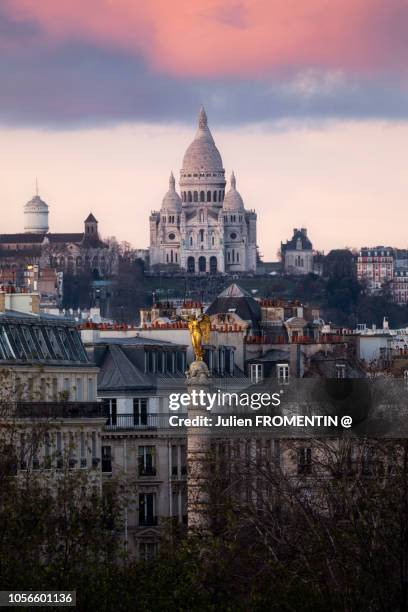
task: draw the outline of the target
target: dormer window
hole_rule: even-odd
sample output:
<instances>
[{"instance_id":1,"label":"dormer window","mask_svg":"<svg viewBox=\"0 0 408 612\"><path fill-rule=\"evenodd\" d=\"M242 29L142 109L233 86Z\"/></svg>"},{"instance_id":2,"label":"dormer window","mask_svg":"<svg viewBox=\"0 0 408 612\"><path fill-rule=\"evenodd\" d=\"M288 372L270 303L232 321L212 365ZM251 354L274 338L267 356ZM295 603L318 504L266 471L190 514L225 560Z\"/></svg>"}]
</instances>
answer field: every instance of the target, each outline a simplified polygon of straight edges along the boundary
<instances>
[{"instance_id":1,"label":"dormer window","mask_svg":"<svg viewBox=\"0 0 408 612\"><path fill-rule=\"evenodd\" d=\"M277 375L278 383L281 384L289 384L289 365L287 364L277 364Z\"/></svg>"},{"instance_id":2,"label":"dormer window","mask_svg":"<svg viewBox=\"0 0 408 612\"><path fill-rule=\"evenodd\" d=\"M346 368L345 364L336 364L336 377L339 379L344 379L346 376Z\"/></svg>"},{"instance_id":3,"label":"dormer window","mask_svg":"<svg viewBox=\"0 0 408 612\"><path fill-rule=\"evenodd\" d=\"M250 365L250 375L251 383L256 384L261 383L263 380L263 364L255 363L251 364Z\"/></svg>"}]
</instances>

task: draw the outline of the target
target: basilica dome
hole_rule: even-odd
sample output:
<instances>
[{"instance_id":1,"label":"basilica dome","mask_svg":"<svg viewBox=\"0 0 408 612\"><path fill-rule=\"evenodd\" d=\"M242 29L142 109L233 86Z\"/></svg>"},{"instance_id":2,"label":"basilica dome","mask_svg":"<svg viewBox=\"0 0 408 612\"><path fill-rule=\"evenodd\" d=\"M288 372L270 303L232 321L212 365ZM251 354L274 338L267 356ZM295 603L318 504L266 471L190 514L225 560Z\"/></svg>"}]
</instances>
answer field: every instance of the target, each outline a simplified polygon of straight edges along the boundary
<instances>
[{"instance_id":1,"label":"basilica dome","mask_svg":"<svg viewBox=\"0 0 408 612\"><path fill-rule=\"evenodd\" d=\"M223 165L221 156L215 144L207 123L207 116L203 107L201 107L198 120L198 129L194 139L187 149L183 159L182 174L190 173L193 174L203 172L223 172Z\"/></svg>"},{"instance_id":2,"label":"basilica dome","mask_svg":"<svg viewBox=\"0 0 408 612\"><path fill-rule=\"evenodd\" d=\"M175 179L172 171L169 180L169 189L165 195L162 201L162 209L173 211L180 211L182 206L182 202L180 197L175 189Z\"/></svg>"},{"instance_id":3,"label":"basilica dome","mask_svg":"<svg viewBox=\"0 0 408 612\"><path fill-rule=\"evenodd\" d=\"M230 190L226 194L224 200L223 206L224 210L232 210L236 211L244 209L244 203L242 198L240 194L236 189L236 179L233 171L230 180L231 186Z\"/></svg>"}]
</instances>

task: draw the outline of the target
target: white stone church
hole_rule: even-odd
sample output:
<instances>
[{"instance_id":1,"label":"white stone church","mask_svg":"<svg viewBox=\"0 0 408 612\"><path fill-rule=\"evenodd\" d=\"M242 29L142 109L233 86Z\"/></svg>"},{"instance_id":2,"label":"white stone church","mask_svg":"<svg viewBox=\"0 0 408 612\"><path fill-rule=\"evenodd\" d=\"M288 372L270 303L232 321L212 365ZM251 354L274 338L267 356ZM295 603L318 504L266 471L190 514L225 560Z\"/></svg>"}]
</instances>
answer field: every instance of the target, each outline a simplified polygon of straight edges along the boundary
<instances>
[{"instance_id":1,"label":"white stone church","mask_svg":"<svg viewBox=\"0 0 408 612\"><path fill-rule=\"evenodd\" d=\"M198 120L198 128L194 139L184 155L179 184L181 196L176 192L174 175L170 175L168 192L164 196L160 211L153 211L150 217L150 265L162 264L173 264L191 273L207 273L256 271L256 230L257 216L255 211L245 209L243 200L236 188L236 178L232 172L230 183L230 189L225 193L226 182L222 159L208 126L205 110L201 107Z\"/></svg>"}]
</instances>

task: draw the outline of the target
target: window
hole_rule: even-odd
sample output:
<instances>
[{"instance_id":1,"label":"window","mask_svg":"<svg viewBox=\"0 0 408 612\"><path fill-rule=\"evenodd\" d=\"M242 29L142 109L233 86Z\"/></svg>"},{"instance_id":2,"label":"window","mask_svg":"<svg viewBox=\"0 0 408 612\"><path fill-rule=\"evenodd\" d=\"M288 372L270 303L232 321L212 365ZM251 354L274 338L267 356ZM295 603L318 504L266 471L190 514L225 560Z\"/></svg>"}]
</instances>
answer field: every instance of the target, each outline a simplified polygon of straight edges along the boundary
<instances>
[{"instance_id":1,"label":"window","mask_svg":"<svg viewBox=\"0 0 408 612\"><path fill-rule=\"evenodd\" d=\"M70 398L70 379L68 378L64 378L64 387L63 385L64 394L66 395L66 399L69 400Z\"/></svg>"},{"instance_id":2,"label":"window","mask_svg":"<svg viewBox=\"0 0 408 612\"><path fill-rule=\"evenodd\" d=\"M47 470L51 469L52 465L51 456L51 442L50 435L47 431L44 436L44 469L48 469Z\"/></svg>"},{"instance_id":3,"label":"window","mask_svg":"<svg viewBox=\"0 0 408 612\"><path fill-rule=\"evenodd\" d=\"M346 366L343 364L336 364L336 377L339 379L344 379L346 376Z\"/></svg>"},{"instance_id":4,"label":"window","mask_svg":"<svg viewBox=\"0 0 408 612\"><path fill-rule=\"evenodd\" d=\"M298 449L298 474L311 474L312 470L312 449L309 447L303 447Z\"/></svg>"},{"instance_id":5,"label":"window","mask_svg":"<svg viewBox=\"0 0 408 612\"><path fill-rule=\"evenodd\" d=\"M105 398L101 401L103 401L103 405L105 410L109 417L109 425L116 425L117 423L117 402L116 398L108 399L109 398Z\"/></svg>"},{"instance_id":6,"label":"window","mask_svg":"<svg viewBox=\"0 0 408 612\"><path fill-rule=\"evenodd\" d=\"M133 398L133 422L134 426L147 426L147 412L148 398Z\"/></svg>"},{"instance_id":7,"label":"window","mask_svg":"<svg viewBox=\"0 0 408 612\"><path fill-rule=\"evenodd\" d=\"M148 562L152 561L156 558L157 554L158 544L153 542L139 542L139 558L141 561Z\"/></svg>"},{"instance_id":8,"label":"window","mask_svg":"<svg viewBox=\"0 0 408 612\"><path fill-rule=\"evenodd\" d=\"M111 473L112 471L112 463L111 446L102 446L102 472L106 472Z\"/></svg>"},{"instance_id":9,"label":"window","mask_svg":"<svg viewBox=\"0 0 408 612\"><path fill-rule=\"evenodd\" d=\"M96 432L92 432L91 441L91 445L92 463L92 467L97 467L99 463L99 459L97 456L97 439Z\"/></svg>"},{"instance_id":10,"label":"window","mask_svg":"<svg viewBox=\"0 0 408 612\"><path fill-rule=\"evenodd\" d=\"M171 472L172 476L178 477L179 473L178 466L178 446L176 445L172 445L171 450Z\"/></svg>"},{"instance_id":11,"label":"window","mask_svg":"<svg viewBox=\"0 0 408 612\"><path fill-rule=\"evenodd\" d=\"M80 401L79 402L83 400L83 382L81 378L77 378L76 381L75 397L76 401Z\"/></svg>"},{"instance_id":12,"label":"window","mask_svg":"<svg viewBox=\"0 0 408 612\"><path fill-rule=\"evenodd\" d=\"M59 471L63 468L63 464L62 433L60 432L56 432L56 466Z\"/></svg>"},{"instance_id":13,"label":"window","mask_svg":"<svg viewBox=\"0 0 408 612\"><path fill-rule=\"evenodd\" d=\"M287 364L277 364L277 373L278 383L283 384L288 384L289 382L289 365Z\"/></svg>"},{"instance_id":14,"label":"window","mask_svg":"<svg viewBox=\"0 0 408 612\"><path fill-rule=\"evenodd\" d=\"M87 466L87 455L86 442L85 433L81 431L80 436L80 468L86 468Z\"/></svg>"},{"instance_id":15,"label":"window","mask_svg":"<svg viewBox=\"0 0 408 612\"><path fill-rule=\"evenodd\" d=\"M27 453L26 442L26 438L24 433L20 433L20 469L22 470L26 470L27 468L27 458L26 460Z\"/></svg>"},{"instance_id":16,"label":"window","mask_svg":"<svg viewBox=\"0 0 408 612\"><path fill-rule=\"evenodd\" d=\"M156 476L156 451L155 446L139 446L138 451L138 472L140 476Z\"/></svg>"},{"instance_id":17,"label":"window","mask_svg":"<svg viewBox=\"0 0 408 612\"><path fill-rule=\"evenodd\" d=\"M93 401L95 400L94 389L94 383L92 378L88 378L88 384L87 397L88 401Z\"/></svg>"},{"instance_id":18,"label":"window","mask_svg":"<svg viewBox=\"0 0 408 612\"><path fill-rule=\"evenodd\" d=\"M252 363L254 364L250 364L250 374L251 382L256 384L259 383L263 381L263 364Z\"/></svg>"},{"instance_id":19,"label":"window","mask_svg":"<svg viewBox=\"0 0 408 612\"><path fill-rule=\"evenodd\" d=\"M157 524L156 509L156 493L139 493L139 525L144 526L153 526Z\"/></svg>"}]
</instances>

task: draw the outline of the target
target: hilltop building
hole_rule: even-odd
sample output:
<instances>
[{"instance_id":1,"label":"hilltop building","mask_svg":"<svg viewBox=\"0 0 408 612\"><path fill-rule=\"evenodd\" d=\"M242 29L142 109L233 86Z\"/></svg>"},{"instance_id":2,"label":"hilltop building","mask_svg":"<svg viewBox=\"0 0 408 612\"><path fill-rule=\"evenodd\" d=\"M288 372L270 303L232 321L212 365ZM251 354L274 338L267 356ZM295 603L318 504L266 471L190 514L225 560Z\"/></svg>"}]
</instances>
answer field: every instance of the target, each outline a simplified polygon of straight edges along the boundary
<instances>
[{"instance_id":1,"label":"hilltop building","mask_svg":"<svg viewBox=\"0 0 408 612\"><path fill-rule=\"evenodd\" d=\"M205 111L202 106L199 114L197 131L194 139L187 149L183 159L179 183L181 196L176 192L175 179L171 172L169 182L169 188L163 199L160 211L153 211L150 217L150 264L153 268L158 265L172 264L191 273L243 272L256 270L256 212L245 208L243 200L237 189L236 176L232 173L230 181L230 188L225 194L226 182L222 159L209 128Z\"/></svg>"},{"instance_id":2,"label":"hilltop building","mask_svg":"<svg viewBox=\"0 0 408 612\"><path fill-rule=\"evenodd\" d=\"M17 282L26 275L27 267L38 266L42 270L51 268L56 271L75 275L87 270L96 278L110 274L114 271L117 264L117 256L99 236L97 220L91 212L84 222L83 231L72 233L57 233L49 231L49 206L37 193L24 207L24 233L8 234L0 234L0 279L16 286L26 286Z\"/></svg>"}]
</instances>

